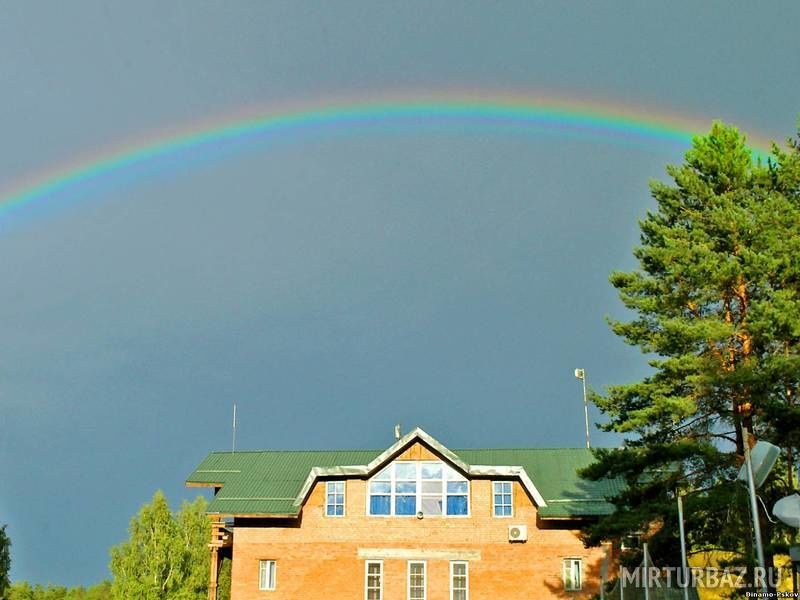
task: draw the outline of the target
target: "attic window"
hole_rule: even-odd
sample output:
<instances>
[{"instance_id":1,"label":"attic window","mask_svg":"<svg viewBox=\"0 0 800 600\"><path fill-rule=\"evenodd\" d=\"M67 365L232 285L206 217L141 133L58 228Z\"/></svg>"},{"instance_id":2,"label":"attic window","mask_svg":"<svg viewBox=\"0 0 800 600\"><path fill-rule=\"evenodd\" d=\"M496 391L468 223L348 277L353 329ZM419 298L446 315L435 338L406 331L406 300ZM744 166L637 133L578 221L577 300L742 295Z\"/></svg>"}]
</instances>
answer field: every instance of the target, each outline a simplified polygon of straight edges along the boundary
<instances>
[{"instance_id":1,"label":"attic window","mask_svg":"<svg viewBox=\"0 0 800 600\"><path fill-rule=\"evenodd\" d=\"M464 477L448 465L442 462L396 461L388 466L369 481L368 515L377 516L414 516L421 512L423 516L465 516L469 514L469 483Z\"/></svg>"}]
</instances>

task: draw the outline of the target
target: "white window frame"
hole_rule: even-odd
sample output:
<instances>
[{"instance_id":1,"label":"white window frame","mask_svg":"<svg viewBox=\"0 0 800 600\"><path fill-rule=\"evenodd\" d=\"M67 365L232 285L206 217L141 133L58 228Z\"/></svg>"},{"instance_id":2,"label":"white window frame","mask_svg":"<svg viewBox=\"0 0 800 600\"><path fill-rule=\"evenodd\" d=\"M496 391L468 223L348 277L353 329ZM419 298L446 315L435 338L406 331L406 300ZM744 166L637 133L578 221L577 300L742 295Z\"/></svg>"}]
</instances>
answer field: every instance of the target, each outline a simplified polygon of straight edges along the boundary
<instances>
[{"instance_id":1,"label":"white window frame","mask_svg":"<svg viewBox=\"0 0 800 600\"><path fill-rule=\"evenodd\" d=\"M366 515L372 517L398 517L403 518L416 517L422 508L422 497L431 495L422 493L422 482L432 480L422 480L422 465L442 465L442 513L438 515L430 514L425 514L425 518L469 518L471 514L471 481L444 461L394 461L385 466L379 473L386 469L390 469L390 478L386 480L375 480L376 475L367 480L366 501ZM399 515L395 513L396 507L396 487L397 481L395 468L397 464L414 464L416 471L415 486L415 510L413 514L405 515ZM371 485L372 481L382 481L390 485L389 497L390 509L389 514L372 514L371 509ZM447 500L449 496L466 496L467 510L465 514L447 514ZM449 494L447 490L447 484L456 481L465 482L467 486L466 494ZM448 479L448 474L451 470L459 479ZM398 481L407 481L402 479Z\"/></svg>"},{"instance_id":2,"label":"white window frame","mask_svg":"<svg viewBox=\"0 0 800 600\"><path fill-rule=\"evenodd\" d=\"M379 565L379 579L380 583L379 590L379 596L380 600L383 600L384 596L384 575L383 560L367 560L365 563L365 572L364 595L365 600L369 597L368 592L370 591L369 584L369 569L370 565Z\"/></svg>"},{"instance_id":3,"label":"white window frame","mask_svg":"<svg viewBox=\"0 0 800 600\"><path fill-rule=\"evenodd\" d=\"M501 481L492 481L492 515L497 518L509 518L513 517L514 509L514 481L503 480ZM498 506L502 507L506 504L496 505L496 495L509 495L510 508L510 512L508 515L502 514L497 514L497 510ZM510 494L501 493L503 494L497 494L496 489L497 484L509 484Z\"/></svg>"},{"instance_id":4,"label":"white window frame","mask_svg":"<svg viewBox=\"0 0 800 600\"><path fill-rule=\"evenodd\" d=\"M338 518L344 517L346 513L346 480L334 480L326 482L325 493L324 513L325 517ZM339 506L339 504L335 503L331 505L328 501L331 494L331 488L332 484L342 484L342 489L341 493L342 499L342 515L333 514L329 514L328 510L329 506ZM332 493L338 495L337 491Z\"/></svg>"},{"instance_id":5,"label":"white window frame","mask_svg":"<svg viewBox=\"0 0 800 600\"><path fill-rule=\"evenodd\" d=\"M275 591L277 583L277 561L273 559L261 559L259 562L259 578L258 583L260 591ZM272 580L270 583L270 565L272 565ZM262 574L266 573L266 579L262 578Z\"/></svg>"},{"instance_id":6,"label":"white window frame","mask_svg":"<svg viewBox=\"0 0 800 600\"><path fill-rule=\"evenodd\" d=\"M450 600L454 600L454 595L455 591L454 584L454 565L463 565L465 568L465 584L466 600L470 599L469 598L469 565L468 561L450 561Z\"/></svg>"},{"instance_id":7,"label":"white window frame","mask_svg":"<svg viewBox=\"0 0 800 600\"><path fill-rule=\"evenodd\" d=\"M562 578L565 591L581 591L583 588L583 582L582 559L578 557L568 557L563 559L562 564ZM574 571L575 564L577 565L578 581L577 588L574 584L574 579L570 577L572 583L568 584L567 578L568 568L571 575Z\"/></svg>"},{"instance_id":8,"label":"white window frame","mask_svg":"<svg viewBox=\"0 0 800 600\"><path fill-rule=\"evenodd\" d=\"M411 600L411 564L415 565L419 564L422 565L423 589L423 595L421 599L413 599L416 600L427 600L427 562L424 560L409 560L407 564L407 599Z\"/></svg>"}]
</instances>

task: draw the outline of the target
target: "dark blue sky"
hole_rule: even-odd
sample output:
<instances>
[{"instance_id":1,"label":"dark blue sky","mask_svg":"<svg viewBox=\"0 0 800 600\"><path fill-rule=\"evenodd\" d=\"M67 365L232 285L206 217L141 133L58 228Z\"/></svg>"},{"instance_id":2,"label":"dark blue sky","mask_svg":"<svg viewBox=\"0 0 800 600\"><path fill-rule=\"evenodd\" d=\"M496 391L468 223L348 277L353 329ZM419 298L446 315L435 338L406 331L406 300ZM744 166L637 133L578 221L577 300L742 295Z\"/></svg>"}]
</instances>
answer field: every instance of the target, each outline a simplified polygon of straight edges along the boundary
<instances>
[{"instance_id":1,"label":"dark blue sky","mask_svg":"<svg viewBox=\"0 0 800 600\"><path fill-rule=\"evenodd\" d=\"M238 448L380 448L392 443L392 425L419 426L452 447L582 445L581 390L571 371L582 366L595 387L632 380L646 371L644 359L611 335L603 317L622 313L607 278L612 269L631 268L638 219L651 204L646 181L681 159L682 148L661 145L627 148L594 141L444 128L440 130L308 132L242 148L224 159L162 163L153 171L76 191L72 201L39 206L0 235L0 415L0 523L7 522L14 543L12 577L44 583L88 584L107 576L108 547L124 539L130 516L161 487L174 505L197 492L182 488L183 479L209 450L229 448L231 403L239 403ZM510 3L243 2L85 3L28 2L4 5L0 22L0 186L143 133L234 112L245 105L277 105L336 96L365 97L384 90L507 89L616 102L729 121L772 138L792 135L800 107L800 5L794 2L752 3ZM618 439L594 432L597 444L615 444Z\"/></svg>"}]
</instances>

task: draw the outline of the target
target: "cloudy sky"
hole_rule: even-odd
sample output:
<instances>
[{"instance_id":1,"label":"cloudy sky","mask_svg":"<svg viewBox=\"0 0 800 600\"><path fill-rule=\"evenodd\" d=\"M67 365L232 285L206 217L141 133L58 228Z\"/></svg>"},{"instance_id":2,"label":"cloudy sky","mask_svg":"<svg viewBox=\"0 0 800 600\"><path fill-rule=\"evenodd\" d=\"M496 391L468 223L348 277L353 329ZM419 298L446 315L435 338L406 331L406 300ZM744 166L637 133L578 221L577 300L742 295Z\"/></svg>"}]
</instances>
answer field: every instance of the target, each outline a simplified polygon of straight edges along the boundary
<instances>
[{"instance_id":1,"label":"cloudy sky","mask_svg":"<svg viewBox=\"0 0 800 600\"><path fill-rule=\"evenodd\" d=\"M647 371L642 357L609 333L604 317L623 313L607 278L612 269L631 268L639 218L651 204L646 185L686 149L657 141L635 146L477 126L341 128L289 132L227 149L178 155L37 201L0 222L0 523L7 523L13 542L13 579L86 585L107 577L108 547L124 539L129 519L160 487L174 505L197 493L183 488L184 478L209 451L230 448L232 403L239 404L238 448L383 448L392 442L392 425L421 426L451 447L575 446L583 443L581 392L572 369L583 366L593 387L633 380ZM800 4L793 2L546 3L538 2L96 2L6 2L0 12L0 190L131 140L239 113L247 106L279 107L462 89L481 97L508 90L534 99L545 96L694 117L707 124L719 117L762 137L782 139L794 133L800 106ZM615 444L618 439L595 431L596 444Z\"/></svg>"}]
</instances>

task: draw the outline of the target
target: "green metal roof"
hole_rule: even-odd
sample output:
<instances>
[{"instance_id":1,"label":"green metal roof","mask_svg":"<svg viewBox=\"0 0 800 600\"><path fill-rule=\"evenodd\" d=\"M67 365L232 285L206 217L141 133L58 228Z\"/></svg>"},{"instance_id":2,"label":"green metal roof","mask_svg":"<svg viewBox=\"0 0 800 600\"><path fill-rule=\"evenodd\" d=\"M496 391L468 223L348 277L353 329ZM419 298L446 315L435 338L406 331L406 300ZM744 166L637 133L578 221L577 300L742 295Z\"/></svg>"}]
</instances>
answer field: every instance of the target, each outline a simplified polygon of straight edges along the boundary
<instances>
[{"instance_id":1,"label":"green metal roof","mask_svg":"<svg viewBox=\"0 0 800 600\"><path fill-rule=\"evenodd\" d=\"M301 507L294 503L313 467L330 467L368 464L386 450L379 450L291 451L221 452L211 453L187 479L187 484L204 485L217 484L221 487L207 510L212 513L250 515L297 515ZM548 505L539 508L539 517L556 519L604 515L613 511L613 506L604 499L620 491L621 482L617 480L588 481L577 476L577 470L590 464L594 460L591 451L583 448L561 448L529 449L475 449L451 450L464 462L474 465L522 466Z\"/></svg>"}]
</instances>

